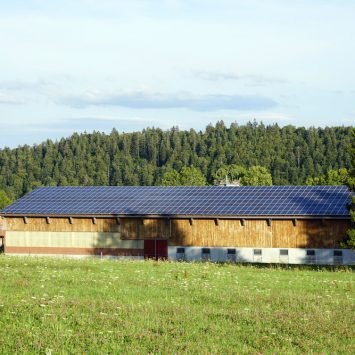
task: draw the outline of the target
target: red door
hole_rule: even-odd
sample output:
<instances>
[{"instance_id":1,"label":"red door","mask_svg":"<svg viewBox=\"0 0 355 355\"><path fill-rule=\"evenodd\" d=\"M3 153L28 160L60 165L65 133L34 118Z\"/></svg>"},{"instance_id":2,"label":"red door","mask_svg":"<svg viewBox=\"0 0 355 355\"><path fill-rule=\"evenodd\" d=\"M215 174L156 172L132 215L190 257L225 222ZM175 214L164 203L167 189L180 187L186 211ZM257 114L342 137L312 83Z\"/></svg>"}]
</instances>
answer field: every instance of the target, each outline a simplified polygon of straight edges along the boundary
<instances>
[{"instance_id":1,"label":"red door","mask_svg":"<svg viewBox=\"0 0 355 355\"><path fill-rule=\"evenodd\" d=\"M152 258L157 260L158 259L166 259L168 255L168 247L167 240L158 240L152 239L154 240L144 240L144 255L145 259Z\"/></svg>"}]
</instances>

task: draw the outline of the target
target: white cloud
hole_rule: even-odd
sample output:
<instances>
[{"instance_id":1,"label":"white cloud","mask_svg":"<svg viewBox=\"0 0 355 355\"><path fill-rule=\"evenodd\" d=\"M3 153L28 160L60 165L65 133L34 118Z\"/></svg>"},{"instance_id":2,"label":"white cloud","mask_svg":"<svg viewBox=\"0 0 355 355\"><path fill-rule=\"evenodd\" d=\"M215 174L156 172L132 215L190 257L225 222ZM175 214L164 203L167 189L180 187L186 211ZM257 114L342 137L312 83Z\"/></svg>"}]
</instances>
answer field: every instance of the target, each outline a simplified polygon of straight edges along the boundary
<instances>
[{"instance_id":1,"label":"white cloud","mask_svg":"<svg viewBox=\"0 0 355 355\"><path fill-rule=\"evenodd\" d=\"M265 109L276 106L276 102L269 98L257 95L237 95L215 94L198 95L186 92L171 94L141 92L121 93L99 94L101 93L91 91L81 95L73 95L62 98L59 102L74 107L80 108L90 106L115 106L126 107L134 109L178 109L182 108L197 111L235 110Z\"/></svg>"},{"instance_id":2,"label":"white cloud","mask_svg":"<svg viewBox=\"0 0 355 355\"><path fill-rule=\"evenodd\" d=\"M3 136L0 144L15 144L46 139L47 132L70 131L83 130L87 118L87 129L108 129L112 125L128 131L153 125L163 127L178 125L200 129L224 116L226 121L255 119L298 125L338 125L350 123L353 116L355 72L352 67L355 60L355 48L351 40L355 35L355 2L351 0L298 0L129 0L77 0L52 0L0 1L0 43L2 50L0 58L0 119ZM42 128L41 134L31 135L25 130L38 121L37 131ZM58 123L58 118L69 118ZM88 88L97 88L89 93Z\"/></svg>"},{"instance_id":3,"label":"white cloud","mask_svg":"<svg viewBox=\"0 0 355 355\"><path fill-rule=\"evenodd\" d=\"M15 95L4 93L0 92L0 104L8 104L13 105L22 104L23 102Z\"/></svg>"},{"instance_id":4,"label":"white cloud","mask_svg":"<svg viewBox=\"0 0 355 355\"><path fill-rule=\"evenodd\" d=\"M249 85L254 86L263 86L273 84L285 84L290 82L286 79L274 77L270 77L258 74L240 74L233 72L220 72L198 71L196 74L200 79L214 81L227 80L242 81Z\"/></svg>"}]
</instances>

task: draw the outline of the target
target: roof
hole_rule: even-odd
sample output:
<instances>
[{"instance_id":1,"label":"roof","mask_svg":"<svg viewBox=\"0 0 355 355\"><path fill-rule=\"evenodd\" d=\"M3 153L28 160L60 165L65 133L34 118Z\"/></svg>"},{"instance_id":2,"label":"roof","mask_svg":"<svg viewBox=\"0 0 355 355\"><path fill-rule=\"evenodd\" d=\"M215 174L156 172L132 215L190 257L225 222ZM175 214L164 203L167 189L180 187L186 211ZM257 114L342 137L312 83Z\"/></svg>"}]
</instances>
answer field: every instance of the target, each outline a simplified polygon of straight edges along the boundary
<instances>
[{"instance_id":1,"label":"roof","mask_svg":"<svg viewBox=\"0 0 355 355\"><path fill-rule=\"evenodd\" d=\"M228 187L219 186L169 187L147 186L113 186L109 187L47 187L37 188L3 210L1 214L5 216L17 215L24 216L38 215L47 216L63 215L68 216L82 215L99 216L138 216L147 215L170 216L229 216L233 217L244 216L309 216L307 217L318 216L350 217L346 206L350 198L350 193L347 187L343 186L256 186Z\"/></svg>"}]
</instances>

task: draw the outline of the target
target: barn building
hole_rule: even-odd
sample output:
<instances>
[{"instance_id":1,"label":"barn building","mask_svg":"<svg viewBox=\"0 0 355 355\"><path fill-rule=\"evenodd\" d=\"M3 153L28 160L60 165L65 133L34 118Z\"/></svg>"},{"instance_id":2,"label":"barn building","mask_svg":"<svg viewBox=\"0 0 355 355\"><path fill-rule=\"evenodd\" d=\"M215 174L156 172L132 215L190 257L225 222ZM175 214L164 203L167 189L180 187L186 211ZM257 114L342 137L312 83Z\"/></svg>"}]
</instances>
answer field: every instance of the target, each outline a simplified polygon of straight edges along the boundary
<instances>
[{"instance_id":1,"label":"barn building","mask_svg":"<svg viewBox=\"0 0 355 355\"><path fill-rule=\"evenodd\" d=\"M2 211L2 232L5 231L5 254L38 255L106 256L124 258L167 258L173 260L199 260L277 263L355 264L355 251L340 248L350 224L350 217L346 206L350 198L350 193L346 186L289 186L227 187L220 186L198 187L46 187L35 189Z\"/></svg>"}]
</instances>

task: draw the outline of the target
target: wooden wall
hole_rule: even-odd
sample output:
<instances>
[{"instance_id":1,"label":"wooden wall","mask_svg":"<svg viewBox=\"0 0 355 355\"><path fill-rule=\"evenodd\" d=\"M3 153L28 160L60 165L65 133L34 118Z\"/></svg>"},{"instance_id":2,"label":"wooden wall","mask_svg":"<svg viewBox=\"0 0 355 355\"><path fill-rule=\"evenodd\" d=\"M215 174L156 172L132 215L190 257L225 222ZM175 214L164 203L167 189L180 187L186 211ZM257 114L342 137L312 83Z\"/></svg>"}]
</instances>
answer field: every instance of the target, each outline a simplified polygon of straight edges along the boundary
<instances>
[{"instance_id":1,"label":"wooden wall","mask_svg":"<svg viewBox=\"0 0 355 355\"><path fill-rule=\"evenodd\" d=\"M30 231L53 232L120 232L120 225L118 225L116 219L110 218L96 218L96 224L94 224L92 218L72 218L72 225L69 221L69 218L50 218L50 222L48 225L46 218L27 218L27 225L23 218L6 218L7 224L7 230L12 231Z\"/></svg>"},{"instance_id":2,"label":"wooden wall","mask_svg":"<svg viewBox=\"0 0 355 355\"><path fill-rule=\"evenodd\" d=\"M265 220L246 220L243 227L239 220L226 220L218 219L218 226L213 219L193 219L192 222L188 219L172 219L168 224L166 220L152 219L148 220L134 219L122 219L122 238L133 239L147 239L154 238L169 239L169 245L174 246L245 247L276 248L302 248L306 247L319 248L328 248L339 247L346 234L349 224L349 220L325 220L309 219L297 220L296 225L294 225L292 220L272 220L270 227Z\"/></svg>"},{"instance_id":3,"label":"wooden wall","mask_svg":"<svg viewBox=\"0 0 355 355\"><path fill-rule=\"evenodd\" d=\"M4 230L5 226L5 221L0 215L0 237L3 237L5 234Z\"/></svg>"},{"instance_id":4,"label":"wooden wall","mask_svg":"<svg viewBox=\"0 0 355 355\"><path fill-rule=\"evenodd\" d=\"M170 224L169 220L163 219L128 219L121 219L121 228L122 238L127 239L169 239L170 235Z\"/></svg>"},{"instance_id":5,"label":"wooden wall","mask_svg":"<svg viewBox=\"0 0 355 355\"><path fill-rule=\"evenodd\" d=\"M172 231L169 245L224 247L232 246L239 247L282 248L302 248L306 247L319 248L329 248L338 247L344 238L349 225L348 220L327 220L323 222L320 220L309 220L306 219L297 221L296 226L294 226L292 220L273 220L270 227L265 220L246 220L243 227L238 220L220 220L217 226L213 220L194 220L192 225L186 220L176 220L172 221Z\"/></svg>"},{"instance_id":6,"label":"wooden wall","mask_svg":"<svg viewBox=\"0 0 355 355\"><path fill-rule=\"evenodd\" d=\"M73 218L73 224L70 224L68 218L51 218L48 225L45 218L28 218L27 225L22 218L7 218L7 230L14 231L68 232L121 232L121 239L149 239L153 238L168 239L171 246L240 247L281 248L328 248L339 247L349 227L349 220L336 220L298 219L295 227L291 220L272 220L270 227L265 220L246 220L243 227L239 220L219 220L217 226L214 219L193 219L192 224L189 219L173 219L169 221L165 219L140 219L122 218L120 226L114 218L97 218L94 225L91 218Z\"/></svg>"},{"instance_id":7,"label":"wooden wall","mask_svg":"<svg viewBox=\"0 0 355 355\"><path fill-rule=\"evenodd\" d=\"M7 238L6 243L7 246L14 246L18 247L22 246L35 247L60 247L83 248L143 248L143 241L139 240L122 240L120 237L120 233L102 232L32 232L8 231L6 235Z\"/></svg>"}]
</instances>

